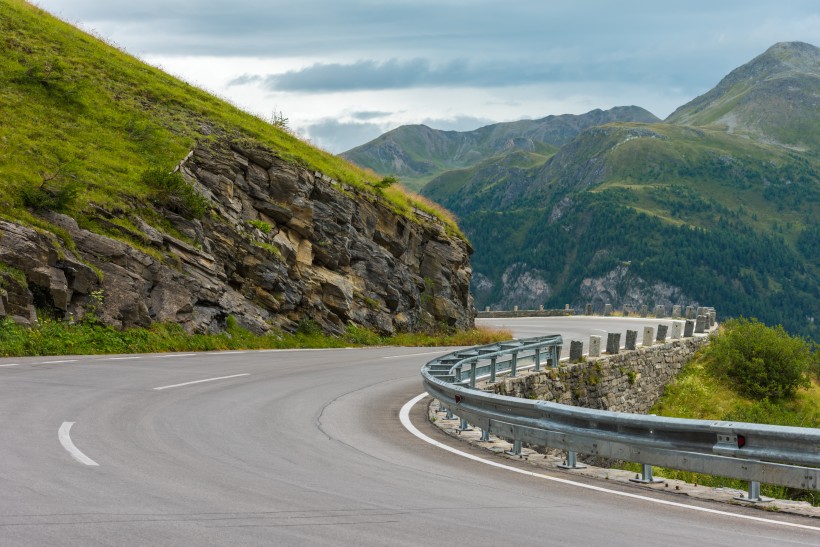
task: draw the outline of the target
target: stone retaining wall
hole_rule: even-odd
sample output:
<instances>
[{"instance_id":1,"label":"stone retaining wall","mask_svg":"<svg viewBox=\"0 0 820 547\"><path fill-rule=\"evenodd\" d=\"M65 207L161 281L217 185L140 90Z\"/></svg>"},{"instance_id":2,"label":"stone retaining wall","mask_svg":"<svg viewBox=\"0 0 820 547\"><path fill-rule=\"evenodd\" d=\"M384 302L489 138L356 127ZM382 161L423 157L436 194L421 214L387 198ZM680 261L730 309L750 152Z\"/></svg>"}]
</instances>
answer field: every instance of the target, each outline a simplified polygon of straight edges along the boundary
<instances>
[{"instance_id":1,"label":"stone retaining wall","mask_svg":"<svg viewBox=\"0 0 820 547\"><path fill-rule=\"evenodd\" d=\"M585 362L563 365L557 368L522 374L513 378L507 377L486 388L497 394L550 401L575 406L613 411L645 414L663 393L665 386L676 377L684 365L698 349L709 343L709 335L690 338L685 338L596 358L590 358Z\"/></svg>"}]
</instances>

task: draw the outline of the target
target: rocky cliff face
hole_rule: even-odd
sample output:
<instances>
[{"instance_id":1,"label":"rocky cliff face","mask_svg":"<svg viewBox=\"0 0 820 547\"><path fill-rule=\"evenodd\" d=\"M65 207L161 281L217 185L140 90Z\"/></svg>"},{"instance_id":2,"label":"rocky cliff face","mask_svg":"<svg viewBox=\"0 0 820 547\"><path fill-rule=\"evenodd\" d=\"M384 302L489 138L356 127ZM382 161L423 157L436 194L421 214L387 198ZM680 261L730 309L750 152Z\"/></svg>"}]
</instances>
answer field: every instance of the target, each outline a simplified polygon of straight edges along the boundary
<instances>
[{"instance_id":1,"label":"rocky cliff face","mask_svg":"<svg viewBox=\"0 0 820 547\"><path fill-rule=\"evenodd\" d=\"M222 330L229 314L241 325L259 334L274 328L294 329L304 318L316 321L328 332L339 332L350 322L385 333L445 326L467 328L473 325L474 311L469 286L471 274L468 243L447 233L443 225L419 210L403 216L395 213L383 200L287 162L259 146L224 142L195 149L179 166L180 173L210 202L211 212L203 221L188 220L162 208L159 212L175 229L153 226L134 212L98 210L99 224L110 227L138 246L85 230L71 217L47 212L46 220L63 228L73 242L71 246L30 227L0 220L0 314L22 322L35 321L37 308L48 308L59 316L80 318L91 310L106 323L120 327L145 326L156 321L181 323L190 333ZM128 228L117 218L128 218Z\"/></svg>"}]
</instances>

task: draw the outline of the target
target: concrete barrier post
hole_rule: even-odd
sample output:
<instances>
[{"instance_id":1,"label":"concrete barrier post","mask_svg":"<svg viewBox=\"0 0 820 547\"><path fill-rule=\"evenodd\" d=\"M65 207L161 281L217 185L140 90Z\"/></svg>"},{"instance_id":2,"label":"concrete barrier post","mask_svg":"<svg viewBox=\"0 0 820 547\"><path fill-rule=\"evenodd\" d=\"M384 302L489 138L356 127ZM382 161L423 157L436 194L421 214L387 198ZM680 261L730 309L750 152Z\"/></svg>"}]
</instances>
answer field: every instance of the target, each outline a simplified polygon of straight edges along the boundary
<instances>
[{"instance_id":1,"label":"concrete barrier post","mask_svg":"<svg viewBox=\"0 0 820 547\"><path fill-rule=\"evenodd\" d=\"M671 335L671 339L680 339L683 331L683 322L679 321L676 321L672 323Z\"/></svg>"},{"instance_id":2,"label":"concrete barrier post","mask_svg":"<svg viewBox=\"0 0 820 547\"><path fill-rule=\"evenodd\" d=\"M586 304L585 307L585 315L590 316L593 314L593 309L592 304Z\"/></svg>"},{"instance_id":3,"label":"concrete barrier post","mask_svg":"<svg viewBox=\"0 0 820 547\"><path fill-rule=\"evenodd\" d=\"M648 326L643 328L643 338L642 345L647 347L653 345L654 335L654 330L652 326Z\"/></svg>"},{"instance_id":4,"label":"concrete barrier post","mask_svg":"<svg viewBox=\"0 0 820 547\"><path fill-rule=\"evenodd\" d=\"M539 305L539 311L543 311L544 309L544 305Z\"/></svg>"},{"instance_id":5,"label":"concrete barrier post","mask_svg":"<svg viewBox=\"0 0 820 547\"><path fill-rule=\"evenodd\" d=\"M695 325L695 321L690 319L687 319L685 323L684 332L684 337L692 337L693 335Z\"/></svg>"},{"instance_id":6,"label":"concrete barrier post","mask_svg":"<svg viewBox=\"0 0 820 547\"><path fill-rule=\"evenodd\" d=\"M628 350L636 350L637 331L633 330L626 330L625 349Z\"/></svg>"},{"instance_id":7,"label":"concrete barrier post","mask_svg":"<svg viewBox=\"0 0 820 547\"><path fill-rule=\"evenodd\" d=\"M609 354L618 354L620 349L620 343L621 333L608 333L607 338L606 352Z\"/></svg>"},{"instance_id":8,"label":"concrete barrier post","mask_svg":"<svg viewBox=\"0 0 820 547\"><path fill-rule=\"evenodd\" d=\"M686 307L685 318L688 319L694 319L695 317L695 310L693 306L688 306Z\"/></svg>"},{"instance_id":9,"label":"concrete barrier post","mask_svg":"<svg viewBox=\"0 0 820 547\"><path fill-rule=\"evenodd\" d=\"M572 340L570 343L570 362L574 363L580 361L583 355L583 345L582 341L578 340Z\"/></svg>"},{"instance_id":10,"label":"concrete barrier post","mask_svg":"<svg viewBox=\"0 0 820 547\"><path fill-rule=\"evenodd\" d=\"M663 305L656 305L655 310L655 314L656 318L665 318L666 316L666 307Z\"/></svg>"},{"instance_id":11,"label":"concrete barrier post","mask_svg":"<svg viewBox=\"0 0 820 547\"><path fill-rule=\"evenodd\" d=\"M656 340L657 341L662 343L665 342L667 335L668 329L668 325L658 325Z\"/></svg>"},{"instance_id":12,"label":"concrete barrier post","mask_svg":"<svg viewBox=\"0 0 820 547\"><path fill-rule=\"evenodd\" d=\"M648 313L648 306L644 304L640 306L639 313L641 317L647 317Z\"/></svg>"},{"instance_id":13,"label":"concrete barrier post","mask_svg":"<svg viewBox=\"0 0 820 547\"><path fill-rule=\"evenodd\" d=\"M604 316L611 316L612 314L613 308L611 304L605 304L604 309Z\"/></svg>"},{"instance_id":14,"label":"concrete barrier post","mask_svg":"<svg viewBox=\"0 0 820 547\"><path fill-rule=\"evenodd\" d=\"M695 330L694 328L695 333L702 333L706 332L707 327L708 323L708 319L706 315L698 315L695 325Z\"/></svg>"},{"instance_id":15,"label":"concrete barrier post","mask_svg":"<svg viewBox=\"0 0 820 547\"><path fill-rule=\"evenodd\" d=\"M513 308L513 311L517 312L518 310L519 312L519 308L516 304Z\"/></svg>"},{"instance_id":16,"label":"concrete barrier post","mask_svg":"<svg viewBox=\"0 0 820 547\"><path fill-rule=\"evenodd\" d=\"M601 336L591 335L589 343L589 357L600 357L601 353Z\"/></svg>"},{"instance_id":17,"label":"concrete barrier post","mask_svg":"<svg viewBox=\"0 0 820 547\"><path fill-rule=\"evenodd\" d=\"M681 306L679 305L674 305L672 309L672 318L678 319L681 318Z\"/></svg>"}]
</instances>

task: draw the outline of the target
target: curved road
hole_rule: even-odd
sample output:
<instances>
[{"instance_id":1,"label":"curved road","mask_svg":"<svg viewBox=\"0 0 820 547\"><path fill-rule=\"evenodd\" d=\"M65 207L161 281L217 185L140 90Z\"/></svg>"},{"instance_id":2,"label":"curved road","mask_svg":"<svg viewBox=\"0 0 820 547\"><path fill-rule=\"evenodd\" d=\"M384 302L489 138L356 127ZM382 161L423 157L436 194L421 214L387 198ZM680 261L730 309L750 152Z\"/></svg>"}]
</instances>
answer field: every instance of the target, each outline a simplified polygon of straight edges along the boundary
<instances>
[{"instance_id":1,"label":"curved road","mask_svg":"<svg viewBox=\"0 0 820 547\"><path fill-rule=\"evenodd\" d=\"M529 477L454 455L412 436L399 422L400 408L421 391L420 366L440 351L423 348L380 348L355 350L238 352L128 356L0 359L0 545L310 545L531 544L818 545L820 526L815 520L694 501L699 506L801 525L794 527L678 508ZM424 404L415 404L409 416L425 435L468 452L472 449L444 436L424 420ZM566 333L601 327L543 319L541 334L563 327ZM577 478L583 482L679 502L680 497Z\"/></svg>"}]
</instances>

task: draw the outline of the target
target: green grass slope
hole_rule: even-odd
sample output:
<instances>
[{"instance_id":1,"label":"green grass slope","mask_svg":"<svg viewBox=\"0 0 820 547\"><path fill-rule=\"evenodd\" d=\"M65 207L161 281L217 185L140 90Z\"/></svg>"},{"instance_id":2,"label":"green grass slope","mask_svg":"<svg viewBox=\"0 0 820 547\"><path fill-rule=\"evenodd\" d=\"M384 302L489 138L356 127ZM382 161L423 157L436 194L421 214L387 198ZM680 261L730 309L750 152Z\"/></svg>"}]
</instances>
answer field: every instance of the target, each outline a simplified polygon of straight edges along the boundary
<instances>
[{"instance_id":1,"label":"green grass slope","mask_svg":"<svg viewBox=\"0 0 820 547\"><path fill-rule=\"evenodd\" d=\"M755 59L731 72L713 89L676 110L666 121L673 124L716 127L761 141L773 143L816 156L820 153L820 110L816 101L820 93L820 48L801 42L777 43Z\"/></svg>"},{"instance_id":2,"label":"green grass slope","mask_svg":"<svg viewBox=\"0 0 820 547\"><path fill-rule=\"evenodd\" d=\"M70 185L80 194L68 211L76 217L90 202L110 210L133 207L143 203L148 191L140 176L150 168L172 169L197 142L225 136L255 140L277 152L284 159L322 172L334 178L366 190L381 177L313 147L277 127L199 89L166 74L20 0L6 0L0 3L0 181L0 204L4 218L42 225L25 207L23 195L43 189L53 194ZM409 211L411 205L431 209L395 187L384 193L399 211Z\"/></svg>"}]
</instances>

